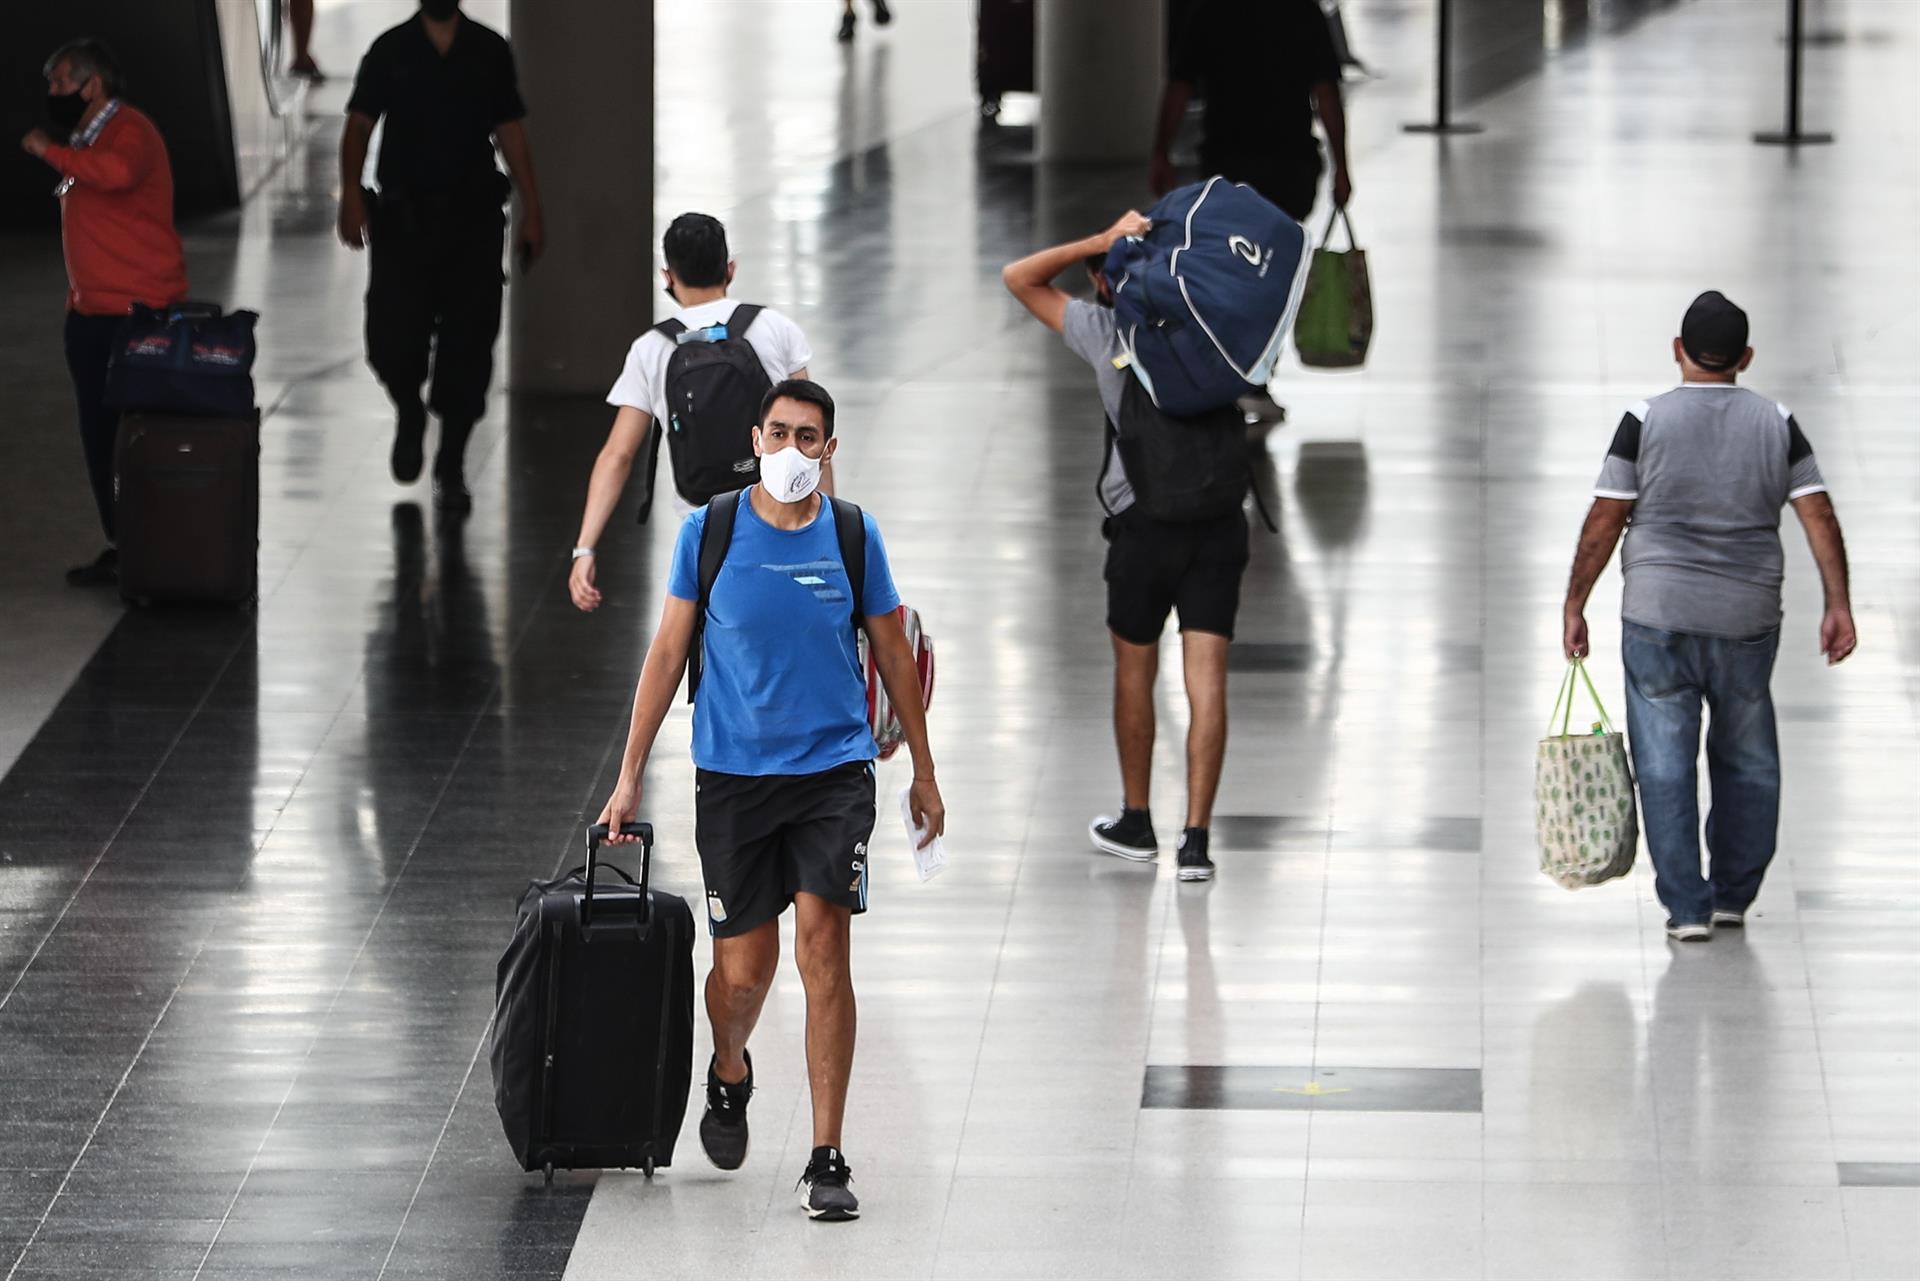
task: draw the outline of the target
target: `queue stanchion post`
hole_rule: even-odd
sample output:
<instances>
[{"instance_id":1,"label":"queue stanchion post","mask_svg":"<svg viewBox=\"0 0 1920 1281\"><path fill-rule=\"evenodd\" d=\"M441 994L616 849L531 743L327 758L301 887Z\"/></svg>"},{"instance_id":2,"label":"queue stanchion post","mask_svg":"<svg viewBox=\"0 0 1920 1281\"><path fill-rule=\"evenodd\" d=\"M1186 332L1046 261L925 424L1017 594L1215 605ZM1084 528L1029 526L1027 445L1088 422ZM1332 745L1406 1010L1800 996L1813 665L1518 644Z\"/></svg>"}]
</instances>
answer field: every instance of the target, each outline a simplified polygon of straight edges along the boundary
<instances>
[{"instance_id":1,"label":"queue stanchion post","mask_svg":"<svg viewBox=\"0 0 1920 1281\"><path fill-rule=\"evenodd\" d=\"M1451 116L1452 0L1440 0L1437 6L1438 24L1436 47L1436 106L1433 120L1403 125L1404 132L1442 136L1470 135L1484 132L1481 124L1453 120Z\"/></svg>"}]
</instances>

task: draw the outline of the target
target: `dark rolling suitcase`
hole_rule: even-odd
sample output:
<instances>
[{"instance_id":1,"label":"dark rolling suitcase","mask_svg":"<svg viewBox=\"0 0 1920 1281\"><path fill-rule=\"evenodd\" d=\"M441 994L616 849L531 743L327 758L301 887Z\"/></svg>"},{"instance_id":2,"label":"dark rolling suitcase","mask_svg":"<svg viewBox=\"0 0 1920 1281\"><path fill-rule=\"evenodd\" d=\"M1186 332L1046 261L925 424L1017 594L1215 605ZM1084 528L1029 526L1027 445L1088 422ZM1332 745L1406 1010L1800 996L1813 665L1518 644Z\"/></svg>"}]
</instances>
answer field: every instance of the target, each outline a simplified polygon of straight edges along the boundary
<instances>
[{"instance_id":1,"label":"dark rolling suitcase","mask_svg":"<svg viewBox=\"0 0 1920 1281\"><path fill-rule=\"evenodd\" d=\"M1004 93L1035 91L1036 0L978 0L976 66L976 77L982 115L990 120L998 116Z\"/></svg>"},{"instance_id":2,"label":"dark rolling suitcase","mask_svg":"<svg viewBox=\"0 0 1920 1281\"><path fill-rule=\"evenodd\" d=\"M259 495L259 417L257 411L248 417L205 417L131 412L122 416L115 451L115 507L121 595L130 602L250 602L256 598Z\"/></svg>"},{"instance_id":3,"label":"dark rolling suitcase","mask_svg":"<svg viewBox=\"0 0 1920 1281\"><path fill-rule=\"evenodd\" d=\"M693 1055L693 915L684 898L648 889L653 833L649 824L627 824L622 831L642 838L641 879L637 882L597 857L605 826L589 828L586 864L553 881L532 883L521 900L514 936L498 964L491 1062L496 1105L514 1154L524 1170L587 1169L640 1168L648 1175L670 1164L688 1104Z\"/></svg>"}]
</instances>

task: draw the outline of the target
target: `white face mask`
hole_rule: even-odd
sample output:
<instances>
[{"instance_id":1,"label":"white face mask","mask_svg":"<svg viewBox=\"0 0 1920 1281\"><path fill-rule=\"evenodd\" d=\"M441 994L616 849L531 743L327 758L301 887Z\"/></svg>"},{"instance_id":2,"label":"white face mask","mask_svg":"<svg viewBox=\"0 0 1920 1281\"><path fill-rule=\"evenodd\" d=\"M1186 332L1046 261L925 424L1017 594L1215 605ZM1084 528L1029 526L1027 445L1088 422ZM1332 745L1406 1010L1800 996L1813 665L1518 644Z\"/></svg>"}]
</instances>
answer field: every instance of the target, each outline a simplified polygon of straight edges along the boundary
<instances>
[{"instance_id":1,"label":"white face mask","mask_svg":"<svg viewBox=\"0 0 1920 1281\"><path fill-rule=\"evenodd\" d=\"M815 492L820 482L822 459L809 458L796 446L789 446L774 452L763 454L760 460L761 484L768 494L777 501L790 504L804 500Z\"/></svg>"}]
</instances>

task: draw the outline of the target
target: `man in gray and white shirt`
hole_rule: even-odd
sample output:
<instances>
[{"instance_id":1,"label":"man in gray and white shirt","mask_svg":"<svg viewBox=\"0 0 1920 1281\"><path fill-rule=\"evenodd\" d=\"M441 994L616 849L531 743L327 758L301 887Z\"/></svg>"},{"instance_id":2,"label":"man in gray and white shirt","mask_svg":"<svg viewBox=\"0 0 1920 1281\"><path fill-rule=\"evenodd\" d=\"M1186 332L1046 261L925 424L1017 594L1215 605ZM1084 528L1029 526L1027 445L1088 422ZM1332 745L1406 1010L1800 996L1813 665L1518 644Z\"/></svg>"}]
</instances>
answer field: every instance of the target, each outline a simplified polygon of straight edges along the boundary
<instances>
[{"instance_id":1,"label":"man in gray and white shirt","mask_svg":"<svg viewBox=\"0 0 1920 1281\"><path fill-rule=\"evenodd\" d=\"M1572 571L1564 611L1564 650L1570 659L1588 654L1586 599L1625 527L1622 656L1627 678L1628 728L1647 842L1671 938L1704 941L1715 927L1741 927L1774 852L1780 781L1778 745L1769 684L1779 638L1784 557L1779 535L1780 509L1791 502L1806 532L1826 593L1819 643L1830 664L1844 660L1855 647L1843 537L1811 447L1790 410L1735 384L1752 359L1746 314L1716 291L1694 301L1672 346L1684 380L1678 388L1636 405L1622 419L1601 470ZM1703 700L1712 713L1706 740L1714 806L1705 823L1710 869L1701 876L1696 770Z\"/></svg>"}]
</instances>

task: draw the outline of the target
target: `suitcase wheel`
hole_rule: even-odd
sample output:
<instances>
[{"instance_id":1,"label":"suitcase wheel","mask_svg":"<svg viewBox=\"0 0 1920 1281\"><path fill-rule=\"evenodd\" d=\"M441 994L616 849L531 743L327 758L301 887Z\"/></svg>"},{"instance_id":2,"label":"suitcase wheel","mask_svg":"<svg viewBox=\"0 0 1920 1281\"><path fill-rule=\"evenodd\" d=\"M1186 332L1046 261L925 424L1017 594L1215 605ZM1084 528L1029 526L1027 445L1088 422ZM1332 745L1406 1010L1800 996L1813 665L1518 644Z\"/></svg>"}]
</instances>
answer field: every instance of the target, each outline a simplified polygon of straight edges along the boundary
<instances>
[{"instance_id":1,"label":"suitcase wheel","mask_svg":"<svg viewBox=\"0 0 1920 1281\"><path fill-rule=\"evenodd\" d=\"M650 1180L653 1178L655 1171L655 1162L652 1157L648 1157L644 1160L643 1169L644 1177Z\"/></svg>"},{"instance_id":2,"label":"suitcase wheel","mask_svg":"<svg viewBox=\"0 0 1920 1281\"><path fill-rule=\"evenodd\" d=\"M544 1166L544 1181L546 1185L550 1186L553 1180L554 1174L554 1166L550 1161Z\"/></svg>"}]
</instances>

